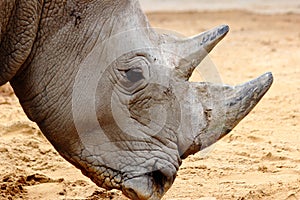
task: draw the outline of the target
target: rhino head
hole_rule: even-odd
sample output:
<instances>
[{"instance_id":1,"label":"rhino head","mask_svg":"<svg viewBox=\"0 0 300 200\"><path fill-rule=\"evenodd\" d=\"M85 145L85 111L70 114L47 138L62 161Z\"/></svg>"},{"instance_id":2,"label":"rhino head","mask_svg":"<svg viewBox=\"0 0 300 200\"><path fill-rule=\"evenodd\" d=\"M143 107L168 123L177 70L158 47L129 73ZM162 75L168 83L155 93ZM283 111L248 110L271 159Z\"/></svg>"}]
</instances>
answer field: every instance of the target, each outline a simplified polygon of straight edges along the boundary
<instances>
[{"instance_id":1,"label":"rhino head","mask_svg":"<svg viewBox=\"0 0 300 200\"><path fill-rule=\"evenodd\" d=\"M21 104L28 117L37 123L44 134L62 156L74 165L99 186L108 189L118 189L131 199L160 199L168 190L176 178L176 174L183 159L208 147L230 132L254 107L271 86L273 78L271 73L267 73L249 82L235 86L206 82L189 82L190 77L197 66L225 35L229 30L228 26L222 25L192 38L184 39L166 34L157 33L149 24L137 0L115 1L73 1L50 1L33 4L24 2L16 7L10 18L19 23L18 19L39 21L23 27L26 31L15 32L14 25L8 21L2 22L6 34L2 35L1 56L3 63L0 67L0 83L10 81ZM17 40L17 44L27 41L25 51L22 45L14 46L12 39ZM24 13L26 9L34 13L34 19ZM10 8L9 3L3 10ZM33 33L27 35L29 29ZM11 35L17 37L5 37Z\"/></svg>"}]
</instances>

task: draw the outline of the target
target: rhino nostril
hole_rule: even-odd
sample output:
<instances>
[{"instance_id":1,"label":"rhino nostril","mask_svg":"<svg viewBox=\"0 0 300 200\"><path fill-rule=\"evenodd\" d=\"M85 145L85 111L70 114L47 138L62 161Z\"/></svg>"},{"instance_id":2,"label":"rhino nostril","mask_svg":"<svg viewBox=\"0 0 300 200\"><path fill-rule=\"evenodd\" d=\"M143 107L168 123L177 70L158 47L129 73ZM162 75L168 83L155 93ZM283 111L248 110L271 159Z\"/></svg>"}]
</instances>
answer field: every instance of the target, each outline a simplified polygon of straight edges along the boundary
<instances>
[{"instance_id":1,"label":"rhino nostril","mask_svg":"<svg viewBox=\"0 0 300 200\"><path fill-rule=\"evenodd\" d=\"M151 174L153 180L153 184L155 185L157 191L161 196L170 188L174 181L177 173L171 169L167 167L159 170L153 171Z\"/></svg>"},{"instance_id":2,"label":"rhino nostril","mask_svg":"<svg viewBox=\"0 0 300 200\"><path fill-rule=\"evenodd\" d=\"M163 189L168 179L168 177L164 175L161 171L157 170L157 171L152 172L152 174L151 174L156 185L159 186L160 189Z\"/></svg>"},{"instance_id":3,"label":"rhino nostril","mask_svg":"<svg viewBox=\"0 0 300 200\"><path fill-rule=\"evenodd\" d=\"M136 192L135 193L134 189L130 188L127 189L128 194L130 194L131 198L137 198L138 196Z\"/></svg>"}]
</instances>

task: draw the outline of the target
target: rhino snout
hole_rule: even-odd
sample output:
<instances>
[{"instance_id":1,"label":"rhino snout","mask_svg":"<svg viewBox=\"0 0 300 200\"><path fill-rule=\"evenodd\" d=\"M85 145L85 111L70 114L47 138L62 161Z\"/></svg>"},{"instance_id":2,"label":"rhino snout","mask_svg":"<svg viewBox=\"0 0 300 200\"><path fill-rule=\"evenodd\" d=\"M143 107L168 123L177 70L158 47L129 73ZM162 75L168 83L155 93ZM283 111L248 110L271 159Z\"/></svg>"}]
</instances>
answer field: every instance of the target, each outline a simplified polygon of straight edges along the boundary
<instances>
[{"instance_id":1,"label":"rhino snout","mask_svg":"<svg viewBox=\"0 0 300 200\"><path fill-rule=\"evenodd\" d=\"M125 195L134 200L152 200L161 199L165 193L166 193L173 183L175 179L176 175L176 171L170 173L170 170L166 169L160 169L162 170L157 170L143 175L141 176L132 178L125 181L122 190Z\"/></svg>"}]
</instances>

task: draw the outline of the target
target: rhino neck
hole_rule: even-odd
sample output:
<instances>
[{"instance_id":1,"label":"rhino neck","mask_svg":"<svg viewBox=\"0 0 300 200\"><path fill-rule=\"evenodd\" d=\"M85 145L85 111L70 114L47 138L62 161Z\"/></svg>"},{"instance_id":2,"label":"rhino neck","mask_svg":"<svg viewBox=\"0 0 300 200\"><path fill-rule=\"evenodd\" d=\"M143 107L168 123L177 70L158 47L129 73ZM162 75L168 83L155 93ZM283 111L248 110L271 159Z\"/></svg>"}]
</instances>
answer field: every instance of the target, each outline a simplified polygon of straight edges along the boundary
<instances>
[{"instance_id":1,"label":"rhino neck","mask_svg":"<svg viewBox=\"0 0 300 200\"><path fill-rule=\"evenodd\" d=\"M114 34L116 34L124 29L132 29L130 21L134 20L142 26L146 26L147 22L144 16L138 8L137 1L90 1L87 3L79 3L83 1L60 1L45 1L36 40L34 44L30 55L23 67L22 73L18 74L11 82L14 89L26 114L32 121L37 122L43 132L56 147L59 148L66 146L65 142L71 143L63 139L64 132L74 131L72 124L71 105L71 97L73 84L80 65L95 46ZM135 8L140 15L135 15L134 19L124 18L127 13L132 13Z\"/></svg>"},{"instance_id":2,"label":"rhino neck","mask_svg":"<svg viewBox=\"0 0 300 200\"><path fill-rule=\"evenodd\" d=\"M28 57L32 50L33 45L37 35L38 26L42 9L42 1L11 0L9 1L1 1L0 4L0 71L0 85L2 85L9 81L19 72L21 67Z\"/></svg>"}]
</instances>

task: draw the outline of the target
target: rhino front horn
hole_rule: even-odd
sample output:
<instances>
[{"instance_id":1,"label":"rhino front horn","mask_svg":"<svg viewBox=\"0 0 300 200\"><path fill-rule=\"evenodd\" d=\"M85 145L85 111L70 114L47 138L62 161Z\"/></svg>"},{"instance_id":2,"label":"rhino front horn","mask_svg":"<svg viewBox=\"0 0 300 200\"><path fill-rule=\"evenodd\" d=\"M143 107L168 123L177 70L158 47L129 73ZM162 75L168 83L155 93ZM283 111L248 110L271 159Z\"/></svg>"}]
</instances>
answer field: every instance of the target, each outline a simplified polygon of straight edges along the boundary
<instances>
[{"instance_id":1,"label":"rhino front horn","mask_svg":"<svg viewBox=\"0 0 300 200\"><path fill-rule=\"evenodd\" d=\"M251 81L234 87L227 92L225 92L226 98L225 104L227 112L226 113L226 122L224 128L224 134L228 133L253 109L268 90L271 86L273 82L273 75L269 72Z\"/></svg>"},{"instance_id":2,"label":"rhino front horn","mask_svg":"<svg viewBox=\"0 0 300 200\"><path fill-rule=\"evenodd\" d=\"M254 108L269 89L273 82L273 76L270 72L264 74L257 78L243 84L232 87L230 86L224 86L221 93L224 99L220 105L221 109L215 115L216 118L212 119L212 121L215 120L215 123L222 123L223 127L220 132L215 139L215 141L211 141L212 138L207 140L202 140L202 149L210 145L227 134ZM221 114L225 114L225 117L219 116ZM212 131L211 129L208 131Z\"/></svg>"},{"instance_id":3,"label":"rhino front horn","mask_svg":"<svg viewBox=\"0 0 300 200\"><path fill-rule=\"evenodd\" d=\"M192 141L186 150L182 152L181 158L185 158L189 155L193 154L208 147L227 134L255 107L271 86L273 81L273 77L271 73L267 73L259 77L243 84L232 87L232 86L209 83L194 83L197 94L200 97L202 106L200 116L204 116L205 125L200 125L200 127L206 127L201 129L201 132L196 135ZM183 143L187 143L187 138L185 135L185 139ZM187 144L178 145L183 147Z\"/></svg>"}]
</instances>

